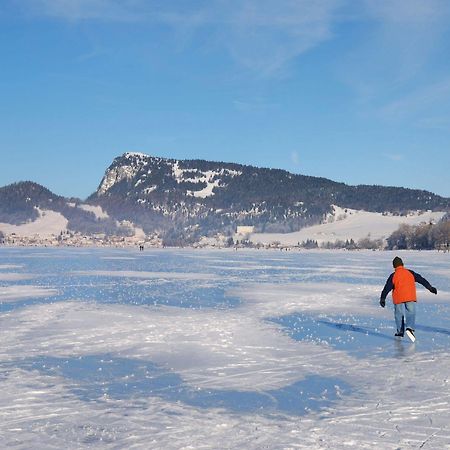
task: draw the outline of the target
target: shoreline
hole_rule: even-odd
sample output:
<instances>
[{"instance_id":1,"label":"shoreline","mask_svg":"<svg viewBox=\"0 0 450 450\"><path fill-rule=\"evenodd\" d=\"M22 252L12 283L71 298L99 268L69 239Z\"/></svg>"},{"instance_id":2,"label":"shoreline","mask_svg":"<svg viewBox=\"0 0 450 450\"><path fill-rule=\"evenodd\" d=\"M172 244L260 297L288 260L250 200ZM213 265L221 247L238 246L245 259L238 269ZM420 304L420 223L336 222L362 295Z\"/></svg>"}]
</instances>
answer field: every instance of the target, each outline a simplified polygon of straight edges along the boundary
<instances>
[{"instance_id":1,"label":"shoreline","mask_svg":"<svg viewBox=\"0 0 450 450\"><path fill-rule=\"evenodd\" d=\"M174 246L145 246L140 250L140 244L132 245L113 245L101 244L97 245L93 244L89 245L55 245L33 244L1 244L0 249L62 249L75 249L79 250L83 249L90 250L131 250L139 253L157 250L166 251L175 250L208 250L227 251L235 253L245 251L265 251L289 253L289 252L300 253L339 253L346 252L355 253L364 252L371 253L375 252L418 253L450 253L448 249L371 249L357 248L353 249L341 248L315 248L287 247L269 247L271 246L249 247L203 246L196 245Z\"/></svg>"}]
</instances>

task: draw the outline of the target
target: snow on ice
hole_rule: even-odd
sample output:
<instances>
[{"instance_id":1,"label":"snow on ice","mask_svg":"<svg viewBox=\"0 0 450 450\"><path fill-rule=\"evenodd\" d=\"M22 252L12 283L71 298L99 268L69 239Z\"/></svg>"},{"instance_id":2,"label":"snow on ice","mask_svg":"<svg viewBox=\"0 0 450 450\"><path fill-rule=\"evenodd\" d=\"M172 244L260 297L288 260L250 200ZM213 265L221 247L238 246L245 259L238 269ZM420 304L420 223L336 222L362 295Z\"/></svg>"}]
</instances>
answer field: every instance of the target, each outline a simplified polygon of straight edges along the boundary
<instances>
[{"instance_id":1,"label":"snow on ice","mask_svg":"<svg viewBox=\"0 0 450 450\"><path fill-rule=\"evenodd\" d=\"M448 254L429 252L407 252L401 255L406 263L439 287L437 298L420 287L416 344L394 338L393 308L379 308L378 296L391 269L392 252L346 252L308 251L296 252L209 250L154 250L143 252L112 249L37 249L3 248L0 269L0 385L0 438L3 446L18 448L74 449L85 448L199 449L386 448L448 448L450 441L450 278Z\"/></svg>"}]
</instances>

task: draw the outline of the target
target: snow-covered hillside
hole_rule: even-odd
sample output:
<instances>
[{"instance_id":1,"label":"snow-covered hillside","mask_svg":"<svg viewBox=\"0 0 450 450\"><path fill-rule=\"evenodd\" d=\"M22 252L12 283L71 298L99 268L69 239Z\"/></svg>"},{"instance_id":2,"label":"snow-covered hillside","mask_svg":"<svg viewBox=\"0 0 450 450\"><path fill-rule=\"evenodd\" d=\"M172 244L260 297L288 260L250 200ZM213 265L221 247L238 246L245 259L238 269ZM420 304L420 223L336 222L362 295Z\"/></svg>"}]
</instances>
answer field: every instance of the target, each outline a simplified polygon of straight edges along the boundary
<instances>
[{"instance_id":1,"label":"snow-covered hillside","mask_svg":"<svg viewBox=\"0 0 450 450\"><path fill-rule=\"evenodd\" d=\"M373 240L378 239L385 239L391 235L401 224L416 225L423 223L437 223L445 214L445 212L417 212L402 216L390 214L385 214L341 208L333 205L334 213L329 215L324 223L309 227L304 228L297 232L281 234L282 233L255 233L250 236L250 240L255 243L269 244L277 241L283 245L296 245L307 240L315 240L320 244L328 242L334 243L338 240L344 241L352 239L356 242L361 239L368 237Z\"/></svg>"},{"instance_id":2,"label":"snow-covered hillside","mask_svg":"<svg viewBox=\"0 0 450 450\"><path fill-rule=\"evenodd\" d=\"M37 236L47 238L53 235L57 235L62 231L66 231L67 227L68 221L61 213L50 210L42 210L38 208L37 209L39 216L35 221L30 221L20 225L14 225L6 223L0 223L0 229L4 234L9 235L14 234L18 236L24 236L28 237Z\"/></svg>"}]
</instances>

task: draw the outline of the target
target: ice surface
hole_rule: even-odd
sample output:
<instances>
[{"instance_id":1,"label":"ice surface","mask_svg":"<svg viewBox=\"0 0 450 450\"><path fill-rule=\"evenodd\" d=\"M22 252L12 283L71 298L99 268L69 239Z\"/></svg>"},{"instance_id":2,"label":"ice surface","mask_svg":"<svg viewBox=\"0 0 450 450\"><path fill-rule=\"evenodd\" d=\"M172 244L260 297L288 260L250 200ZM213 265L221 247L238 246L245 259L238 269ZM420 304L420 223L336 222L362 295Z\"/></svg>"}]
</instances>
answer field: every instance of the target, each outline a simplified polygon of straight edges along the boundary
<instances>
[{"instance_id":1,"label":"ice surface","mask_svg":"<svg viewBox=\"0 0 450 450\"><path fill-rule=\"evenodd\" d=\"M2 248L0 264L0 280L0 386L0 432L1 446L23 449L134 448L148 449L209 448L259 449L264 448L447 448L450 441L450 287L449 254L430 252L402 252L404 263L430 280L440 291L436 297L418 285L419 302L415 344L394 337L393 309L389 303L384 310L378 306L379 294L391 269L392 253L386 252L151 250L143 252L113 249L34 249ZM25 276L33 276L32 286Z\"/></svg>"}]
</instances>

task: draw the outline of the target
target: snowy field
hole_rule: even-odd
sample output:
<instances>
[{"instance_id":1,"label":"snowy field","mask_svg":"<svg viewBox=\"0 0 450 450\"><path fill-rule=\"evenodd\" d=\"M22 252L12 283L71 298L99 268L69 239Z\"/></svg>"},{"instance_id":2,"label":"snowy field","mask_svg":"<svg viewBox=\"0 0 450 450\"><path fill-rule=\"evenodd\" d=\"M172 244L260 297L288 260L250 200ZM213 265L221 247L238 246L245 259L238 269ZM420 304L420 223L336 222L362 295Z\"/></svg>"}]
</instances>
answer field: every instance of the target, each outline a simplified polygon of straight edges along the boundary
<instances>
[{"instance_id":1,"label":"snowy field","mask_svg":"<svg viewBox=\"0 0 450 450\"><path fill-rule=\"evenodd\" d=\"M298 231L290 233L254 233L250 235L250 240L255 243L268 244L275 242L279 242L284 245L289 246L296 246L300 243L309 239L317 241L319 245L328 242L334 243L338 240L346 241L352 239L356 242L360 240L368 237L372 240L380 239L385 240L403 224L411 226L416 226L420 224L437 223L447 212L434 212L430 211L424 212L412 212L405 216L385 215L378 213L333 206L334 213L329 215L327 219L324 223L303 228Z\"/></svg>"},{"instance_id":2,"label":"snowy field","mask_svg":"<svg viewBox=\"0 0 450 450\"><path fill-rule=\"evenodd\" d=\"M439 449L450 448L450 254L430 252L400 252L406 264L427 278L439 291L436 297L418 285L417 343L395 338L392 305L382 309L378 305L379 294L391 270L392 252L373 252L186 250L44 249L0 248L0 386L0 447L20 449L304 449Z\"/></svg>"}]
</instances>

